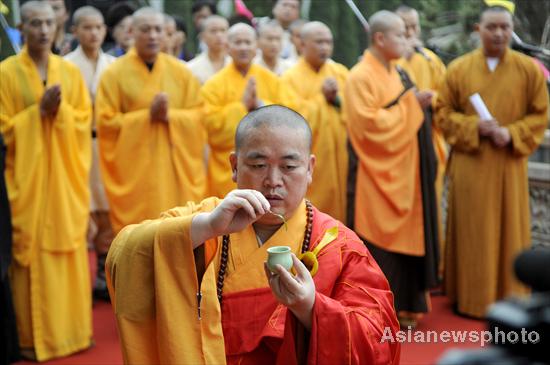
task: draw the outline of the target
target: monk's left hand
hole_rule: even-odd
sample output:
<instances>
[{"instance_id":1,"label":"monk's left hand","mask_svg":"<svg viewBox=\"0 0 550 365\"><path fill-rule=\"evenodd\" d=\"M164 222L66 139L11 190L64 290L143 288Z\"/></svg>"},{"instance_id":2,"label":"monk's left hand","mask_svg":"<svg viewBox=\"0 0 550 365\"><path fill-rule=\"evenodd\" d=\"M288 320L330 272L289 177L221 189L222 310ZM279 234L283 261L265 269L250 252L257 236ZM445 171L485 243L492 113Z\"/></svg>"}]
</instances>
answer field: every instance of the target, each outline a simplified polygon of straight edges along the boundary
<instances>
[{"instance_id":1,"label":"monk's left hand","mask_svg":"<svg viewBox=\"0 0 550 365\"><path fill-rule=\"evenodd\" d=\"M315 285L312 277L309 271L301 261L292 253L293 265L298 275L294 276L280 265L276 265L276 272L272 273L264 262L264 269L272 292L279 302L289 308L301 323L309 330L311 330L312 318L312 313L315 300Z\"/></svg>"},{"instance_id":2,"label":"monk's left hand","mask_svg":"<svg viewBox=\"0 0 550 365\"><path fill-rule=\"evenodd\" d=\"M508 129L504 127L499 127L494 130L494 131L491 136L493 142L497 147L501 148L507 146L511 141L511 136Z\"/></svg>"}]
</instances>

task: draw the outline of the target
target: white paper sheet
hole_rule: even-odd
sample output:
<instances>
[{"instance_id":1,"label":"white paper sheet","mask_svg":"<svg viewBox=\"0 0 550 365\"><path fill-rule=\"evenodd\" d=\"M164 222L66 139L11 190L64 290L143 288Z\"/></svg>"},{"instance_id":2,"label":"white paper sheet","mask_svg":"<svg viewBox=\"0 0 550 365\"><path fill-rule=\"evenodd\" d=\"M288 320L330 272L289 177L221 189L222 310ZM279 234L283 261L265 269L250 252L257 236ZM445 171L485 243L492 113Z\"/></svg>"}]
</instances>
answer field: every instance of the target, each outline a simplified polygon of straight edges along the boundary
<instances>
[{"instance_id":1,"label":"white paper sheet","mask_svg":"<svg viewBox=\"0 0 550 365\"><path fill-rule=\"evenodd\" d=\"M480 93L475 93L469 97L469 99L472 105L476 111L481 120L489 120L493 119L493 117L489 111L483 100L479 94Z\"/></svg>"}]
</instances>

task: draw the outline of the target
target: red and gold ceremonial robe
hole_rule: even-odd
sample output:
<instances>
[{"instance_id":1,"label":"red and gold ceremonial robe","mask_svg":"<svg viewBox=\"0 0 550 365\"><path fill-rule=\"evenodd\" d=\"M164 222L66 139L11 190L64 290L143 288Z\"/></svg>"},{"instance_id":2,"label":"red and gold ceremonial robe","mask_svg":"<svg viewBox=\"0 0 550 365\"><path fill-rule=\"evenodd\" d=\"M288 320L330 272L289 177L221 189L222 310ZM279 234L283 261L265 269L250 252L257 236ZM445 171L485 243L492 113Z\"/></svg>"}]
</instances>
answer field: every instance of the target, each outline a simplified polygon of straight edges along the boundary
<instances>
[{"instance_id":1,"label":"red and gold ceremonial robe","mask_svg":"<svg viewBox=\"0 0 550 365\"><path fill-rule=\"evenodd\" d=\"M220 257L221 238L209 240L203 245L204 260L197 260L199 249L193 251L190 236L191 221L195 213L211 211L221 200L210 198L197 205L190 202L186 207L172 209L160 219L126 227L113 243L107 261L107 274L124 356L125 363L260 364L297 364L296 343L303 342L308 364L397 364L399 360L399 344L381 340L385 331L399 329L387 280L363 244L353 232L331 217L314 209L311 250L323 239L330 228L337 229L337 235L318 253L319 269L315 277L316 293L309 343L303 341L306 337L296 335L302 327L290 311L275 300L265 277L263 263L267 256L267 248L278 245L289 245L294 253L299 253L305 232L306 210L304 202L288 221L287 229L281 228L259 248L253 226L230 236L228 260L221 307L217 297L216 288ZM201 263L205 263L203 275L196 275ZM202 297L199 307L198 292Z\"/></svg>"}]
</instances>

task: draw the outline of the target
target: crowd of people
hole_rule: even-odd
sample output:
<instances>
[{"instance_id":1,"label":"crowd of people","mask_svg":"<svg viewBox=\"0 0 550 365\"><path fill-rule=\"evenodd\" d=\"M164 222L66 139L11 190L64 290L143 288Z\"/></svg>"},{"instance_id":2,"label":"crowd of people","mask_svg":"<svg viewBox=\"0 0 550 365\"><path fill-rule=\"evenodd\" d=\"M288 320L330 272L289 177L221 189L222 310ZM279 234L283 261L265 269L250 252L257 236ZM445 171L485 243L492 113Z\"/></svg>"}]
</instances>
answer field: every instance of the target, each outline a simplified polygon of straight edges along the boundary
<instances>
[{"instance_id":1,"label":"crowd of people","mask_svg":"<svg viewBox=\"0 0 550 365\"><path fill-rule=\"evenodd\" d=\"M70 35L64 32L69 16L63 0L30 1L21 5L22 51L0 63L0 126L5 183L2 187L1 325L8 363L20 356L41 362L92 347L92 297L113 302L124 359L128 363L365 363L399 363L399 344L379 342L386 328L413 327L430 308L429 290L441 285L460 314L482 319L489 304L508 295L528 292L513 276L512 262L516 254L530 245L527 157L540 145L548 124L548 93L544 75L533 59L508 48L513 29L513 4L504 1L483 11L476 26L481 40L479 48L454 60L447 68L437 55L422 45L418 11L407 6L370 16L369 47L351 70L333 60L333 34L323 22L300 20L300 0L276 0L272 19L227 19L217 14L214 2L199 0L192 6L199 53L194 57L184 46L188 32L180 16L119 1L105 15L88 5L73 12ZM294 275L279 267L273 272L263 265L269 246L291 246ZM88 250L93 247L97 256L97 275L91 288ZM480 116L470 98L478 93L491 116ZM441 213L445 176L449 185L446 228ZM103 44L108 30L115 44Z\"/></svg>"}]
</instances>

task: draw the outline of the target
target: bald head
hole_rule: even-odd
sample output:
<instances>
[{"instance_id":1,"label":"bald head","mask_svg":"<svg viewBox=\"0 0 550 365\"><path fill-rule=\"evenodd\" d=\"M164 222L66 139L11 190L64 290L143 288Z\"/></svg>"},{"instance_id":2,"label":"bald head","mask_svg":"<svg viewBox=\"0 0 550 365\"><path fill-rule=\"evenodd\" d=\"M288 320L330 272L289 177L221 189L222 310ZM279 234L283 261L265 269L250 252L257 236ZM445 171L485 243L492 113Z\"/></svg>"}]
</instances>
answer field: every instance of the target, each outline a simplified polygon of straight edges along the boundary
<instances>
[{"instance_id":1,"label":"bald head","mask_svg":"<svg viewBox=\"0 0 550 365\"><path fill-rule=\"evenodd\" d=\"M396 14L388 11L379 11L369 18L370 28L370 44L369 48L387 61L389 61L400 58L404 55L408 45L406 35L406 30L404 21Z\"/></svg>"},{"instance_id":2,"label":"bald head","mask_svg":"<svg viewBox=\"0 0 550 365\"><path fill-rule=\"evenodd\" d=\"M417 10L409 6L405 5L400 5L394 12L400 16L402 15L400 14L417 13Z\"/></svg>"},{"instance_id":3,"label":"bald head","mask_svg":"<svg viewBox=\"0 0 550 365\"><path fill-rule=\"evenodd\" d=\"M319 21L313 21L307 23L303 25L300 31L300 37L304 40L305 40L311 37L317 33L322 32L328 33L332 34L330 29L323 23Z\"/></svg>"},{"instance_id":4,"label":"bald head","mask_svg":"<svg viewBox=\"0 0 550 365\"><path fill-rule=\"evenodd\" d=\"M301 54L308 64L316 70L319 70L332 55L333 49L333 38L332 33L328 27L324 23L317 21L313 21L304 25L301 30Z\"/></svg>"},{"instance_id":5,"label":"bald head","mask_svg":"<svg viewBox=\"0 0 550 365\"><path fill-rule=\"evenodd\" d=\"M247 24L243 23L237 23L230 27L228 31L228 37L229 41L231 41L233 37L234 38L239 35L246 35L252 37L255 41L256 39L256 32L253 27Z\"/></svg>"},{"instance_id":6,"label":"bald head","mask_svg":"<svg viewBox=\"0 0 550 365\"><path fill-rule=\"evenodd\" d=\"M132 16L132 26L136 27L139 23L144 21L145 19L156 18L160 19L160 22L164 24L165 20L165 15L161 12L151 7L143 7L134 12ZM174 19L171 16L172 20Z\"/></svg>"},{"instance_id":7,"label":"bald head","mask_svg":"<svg viewBox=\"0 0 550 365\"><path fill-rule=\"evenodd\" d=\"M374 42L374 38L376 33L380 33L385 34L389 31L397 29L400 25L404 25L402 19L396 14L390 11L382 10L372 15L369 20L370 28L370 32L371 42Z\"/></svg>"},{"instance_id":8,"label":"bald head","mask_svg":"<svg viewBox=\"0 0 550 365\"><path fill-rule=\"evenodd\" d=\"M302 115L291 109L281 105L269 105L257 109L246 115L239 123L235 136L235 147L237 154L242 146L246 143L248 135L253 131L267 127L271 129L279 129L283 127L292 129L303 136L304 145L307 146L308 152L311 148L312 140L312 133L309 125Z\"/></svg>"},{"instance_id":9,"label":"bald head","mask_svg":"<svg viewBox=\"0 0 550 365\"><path fill-rule=\"evenodd\" d=\"M173 16L172 16L168 14L163 14L164 22L165 26L172 26L176 27L176 22Z\"/></svg>"},{"instance_id":10,"label":"bald head","mask_svg":"<svg viewBox=\"0 0 550 365\"><path fill-rule=\"evenodd\" d=\"M49 3L44 1L28 1L22 5L20 11L21 15L22 23L26 23L31 19L33 14L38 13L44 13L50 15L55 16L53 9Z\"/></svg>"},{"instance_id":11,"label":"bald head","mask_svg":"<svg viewBox=\"0 0 550 365\"><path fill-rule=\"evenodd\" d=\"M264 23L259 26L258 31L258 36L261 37L266 34L266 33L275 30L273 31L279 32L282 34L284 31L280 24L276 21L275 20L271 20L269 21Z\"/></svg>"},{"instance_id":12,"label":"bald head","mask_svg":"<svg viewBox=\"0 0 550 365\"><path fill-rule=\"evenodd\" d=\"M72 22L74 26L78 26L81 21L85 18L95 18L99 19L104 24L104 20L103 16L99 10L91 6L84 6L82 7L77 9L74 13L72 18Z\"/></svg>"},{"instance_id":13,"label":"bald head","mask_svg":"<svg viewBox=\"0 0 550 365\"><path fill-rule=\"evenodd\" d=\"M496 14L505 17L509 18L511 23L513 23L513 16L509 9L504 7L505 6L489 6L491 7L486 7L482 12L480 16L480 22L484 21L487 16L491 17L491 16Z\"/></svg>"},{"instance_id":14,"label":"bald head","mask_svg":"<svg viewBox=\"0 0 550 365\"><path fill-rule=\"evenodd\" d=\"M412 38L420 38L420 34L421 30L419 16L418 12L415 9L405 5L402 5L395 10L396 14L402 19L405 24L407 38L411 39Z\"/></svg>"},{"instance_id":15,"label":"bald head","mask_svg":"<svg viewBox=\"0 0 550 365\"><path fill-rule=\"evenodd\" d=\"M212 27L222 26L223 27L227 30L229 28L229 24L226 18L223 17L219 15L211 15L206 18L202 23L202 25L201 32L206 30Z\"/></svg>"}]
</instances>

